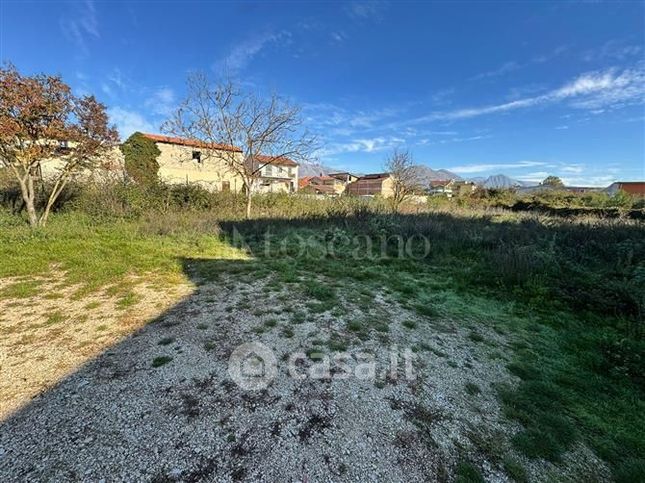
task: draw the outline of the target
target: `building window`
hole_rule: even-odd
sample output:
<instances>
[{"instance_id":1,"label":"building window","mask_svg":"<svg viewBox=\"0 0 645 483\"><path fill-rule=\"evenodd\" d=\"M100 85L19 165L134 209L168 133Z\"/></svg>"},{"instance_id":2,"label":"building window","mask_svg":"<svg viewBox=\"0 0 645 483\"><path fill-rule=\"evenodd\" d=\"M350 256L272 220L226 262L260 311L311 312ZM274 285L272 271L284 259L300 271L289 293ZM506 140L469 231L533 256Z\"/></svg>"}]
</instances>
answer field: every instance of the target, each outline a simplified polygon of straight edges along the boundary
<instances>
[{"instance_id":1,"label":"building window","mask_svg":"<svg viewBox=\"0 0 645 483\"><path fill-rule=\"evenodd\" d=\"M201 163L201 152L199 151L193 151L192 154L192 159L198 161L196 162Z\"/></svg>"},{"instance_id":2,"label":"building window","mask_svg":"<svg viewBox=\"0 0 645 483\"><path fill-rule=\"evenodd\" d=\"M272 165L266 165L265 168L265 174L268 176L272 176L273 174Z\"/></svg>"},{"instance_id":3,"label":"building window","mask_svg":"<svg viewBox=\"0 0 645 483\"><path fill-rule=\"evenodd\" d=\"M292 167L288 167L288 175L289 177L293 177L293 169Z\"/></svg>"}]
</instances>

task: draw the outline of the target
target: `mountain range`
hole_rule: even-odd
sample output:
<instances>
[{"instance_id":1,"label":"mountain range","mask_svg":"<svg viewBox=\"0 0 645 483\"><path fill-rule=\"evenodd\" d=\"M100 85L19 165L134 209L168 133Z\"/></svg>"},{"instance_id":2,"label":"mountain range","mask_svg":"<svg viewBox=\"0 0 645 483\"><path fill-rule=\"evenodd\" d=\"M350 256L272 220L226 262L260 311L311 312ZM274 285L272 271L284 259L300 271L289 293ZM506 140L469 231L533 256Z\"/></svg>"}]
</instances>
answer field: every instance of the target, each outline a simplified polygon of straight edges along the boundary
<instances>
[{"instance_id":1,"label":"mountain range","mask_svg":"<svg viewBox=\"0 0 645 483\"><path fill-rule=\"evenodd\" d=\"M430 181L445 180L464 180L471 181L485 188L492 189L499 189L510 188L516 186L531 186L536 184L512 178L503 174L499 174L483 177L463 178L456 174L446 169L433 169L425 165L417 165L419 175L425 184L430 184ZM305 162L300 162L299 177L325 175L330 173L347 171L342 169L332 167L316 162ZM362 173L353 173L360 176Z\"/></svg>"},{"instance_id":2,"label":"mountain range","mask_svg":"<svg viewBox=\"0 0 645 483\"><path fill-rule=\"evenodd\" d=\"M492 189L502 189L520 186L520 187L531 186L537 183L533 183L511 178L503 174L498 174L496 175L492 175L486 178L482 177L471 178L470 180L485 188Z\"/></svg>"}]
</instances>

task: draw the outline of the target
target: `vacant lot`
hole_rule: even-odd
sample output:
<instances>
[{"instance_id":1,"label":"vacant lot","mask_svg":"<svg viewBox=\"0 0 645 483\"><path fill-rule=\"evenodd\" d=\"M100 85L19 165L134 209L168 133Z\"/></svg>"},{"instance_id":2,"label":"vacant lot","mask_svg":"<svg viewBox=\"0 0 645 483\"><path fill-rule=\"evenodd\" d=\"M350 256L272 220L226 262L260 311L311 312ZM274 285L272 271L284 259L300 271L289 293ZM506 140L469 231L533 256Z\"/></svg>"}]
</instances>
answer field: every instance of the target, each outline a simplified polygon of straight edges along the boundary
<instances>
[{"instance_id":1,"label":"vacant lot","mask_svg":"<svg viewBox=\"0 0 645 483\"><path fill-rule=\"evenodd\" d=\"M5 480L102 480L208 481L251 480L276 481L529 481L533 480L636 481L645 477L642 316L645 303L645 226L634 221L564 220L519 216L501 212L397 216L362 213L342 217L214 223L199 215L130 221L93 221L80 214L57 215L47 229L34 233L9 216L1 217L0 274L0 479ZM277 357L277 375L263 390L249 391L236 386L228 372L228 360L237 346L259 340ZM311 376L329 354L348 353L353 368L365 353L375 358L375 378L339 377L334 365L326 377ZM409 356L413 377L389 370L392 355ZM296 366L300 379L289 374L289 357L302 352Z\"/></svg>"}]
</instances>

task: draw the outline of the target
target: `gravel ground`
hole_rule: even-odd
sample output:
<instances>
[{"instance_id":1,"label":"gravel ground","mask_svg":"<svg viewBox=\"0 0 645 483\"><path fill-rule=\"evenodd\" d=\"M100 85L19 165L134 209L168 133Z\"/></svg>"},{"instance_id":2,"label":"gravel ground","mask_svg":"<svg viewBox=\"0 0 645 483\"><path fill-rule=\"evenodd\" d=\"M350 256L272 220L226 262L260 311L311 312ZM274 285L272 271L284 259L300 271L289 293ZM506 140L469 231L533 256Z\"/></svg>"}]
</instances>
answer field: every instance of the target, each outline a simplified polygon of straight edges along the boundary
<instances>
[{"instance_id":1,"label":"gravel ground","mask_svg":"<svg viewBox=\"0 0 645 483\"><path fill-rule=\"evenodd\" d=\"M388 332L371 329L362 338L348 332L345 323L365 316L361 308L345 300L346 315L309 314L303 323L293 323L294 294L268 291L262 281L250 285L230 280L201 285L194 293L128 337L111 346L9 416L0 424L0 481L363 481L453 481L457 462L468 459L488 481L510 481L490 448L508 448L508 439L518 428L501 417L494 384L514 381L505 368L506 360L489 357L492 350L505 348L505 338L491 330L478 329L486 342L473 341L469 330L451 320L425 320L376 293L373 306L387 316ZM295 352L329 346L329 341L342 336L355 362L360 351L374 354L378 374L387 369L392 347L401 356L407 348L413 349L414 378L378 377L375 381L333 377L297 380L289 376L287 358ZM278 373L265 389L250 391L237 386L228 373L229 357L240 344L258 341L275 352ZM584 472L607 473L587 449L580 447L564 469L520 459L534 478L553 473L557 479ZM317 363L306 357L298 361L297 372L304 375ZM476 384L479 392L467 390L467 383ZM416 327L404 327L404 321L414 321ZM305 300L295 306L305 311Z\"/></svg>"}]
</instances>

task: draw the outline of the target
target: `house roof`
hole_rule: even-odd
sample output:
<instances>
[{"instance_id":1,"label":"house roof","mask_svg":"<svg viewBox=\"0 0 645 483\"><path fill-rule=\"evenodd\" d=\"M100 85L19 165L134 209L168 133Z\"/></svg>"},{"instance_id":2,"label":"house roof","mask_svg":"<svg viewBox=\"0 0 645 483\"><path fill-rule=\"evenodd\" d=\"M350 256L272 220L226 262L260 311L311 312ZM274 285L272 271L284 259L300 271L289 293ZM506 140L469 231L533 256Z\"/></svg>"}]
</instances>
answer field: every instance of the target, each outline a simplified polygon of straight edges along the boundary
<instances>
[{"instance_id":1,"label":"house roof","mask_svg":"<svg viewBox=\"0 0 645 483\"><path fill-rule=\"evenodd\" d=\"M321 194L338 194L332 186L324 185L309 184L304 187L305 191L313 191L314 193Z\"/></svg>"},{"instance_id":2,"label":"house roof","mask_svg":"<svg viewBox=\"0 0 645 483\"><path fill-rule=\"evenodd\" d=\"M452 183L453 180L431 180L430 182L430 186L433 187L444 187Z\"/></svg>"},{"instance_id":3,"label":"house roof","mask_svg":"<svg viewBox=\"0 0 645 483\"><path fill-rule=\"evenodd\" d=\"M302 188L306 186L310 183L311 179L315 177L316 176L307 176L299 178L298 182L299 188Z\"/></svg>"},{"instance_id":4,"label":"house roof","mask_svg":"<svg viewBox=\"0 0 645 483\"><path fill-rule=\"evenodd\" d=\"M274 156L258 155L254 157L256 161L263 164L267 164L283 166L292 167L297 167L299 164L289 158L282 156Z\"/></svg>"},{"instance_id":5,"label":"house roof","mask_svg":"<svg viewBox=\"0 0 645 483\"><path fill-rule=\"evenodd\" d=\"M334 177L345 175L353 176L354 177L358 178L359 176L349 172L336 172L332 173L329 173L329 176Z\"/></svg>"},{"instance_id":6,"label":"house roof","mask_svg":"<svg viewBox=\"0 0 645 483\"><path fill-rule=\"evenodd\" d=\"M204 148L237 152L242 152L242 149L238 147L216 143L207 143L200 141L191 139L154 134L142 133L143 136L156 142L194 147Z\"/></svg>"},{"instance_id":7,"label":"house roof","mask_svg":"<svg viewBox=\"0 0 645 483\"><path fill-rule=\"evenodd\" d=\"M319 175L317 176L306 176L299 179L299 187L304 187L311 184L317 186L319 181L338 181L337 179L331 176L323 175Z\"/></svg>"},{"instance_id":8,"label":"house roof","mask_svg":"<svg viewBox=\"0 0 645 483\"><path fill-rule=\"evenodd\" d=\"M358 181L362 180L377 179L382 179L391 177L390 173L375 173L373 174L368 174L361 177L360 177Z\"/></svg>"}]
</instances>

